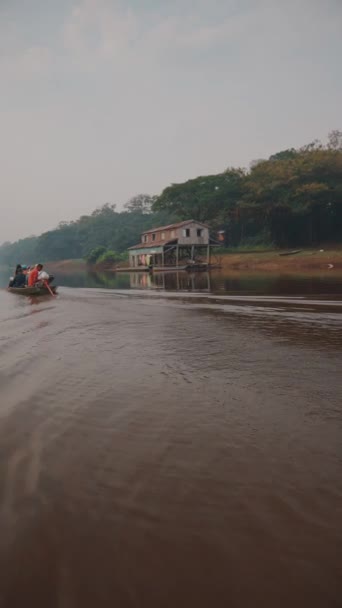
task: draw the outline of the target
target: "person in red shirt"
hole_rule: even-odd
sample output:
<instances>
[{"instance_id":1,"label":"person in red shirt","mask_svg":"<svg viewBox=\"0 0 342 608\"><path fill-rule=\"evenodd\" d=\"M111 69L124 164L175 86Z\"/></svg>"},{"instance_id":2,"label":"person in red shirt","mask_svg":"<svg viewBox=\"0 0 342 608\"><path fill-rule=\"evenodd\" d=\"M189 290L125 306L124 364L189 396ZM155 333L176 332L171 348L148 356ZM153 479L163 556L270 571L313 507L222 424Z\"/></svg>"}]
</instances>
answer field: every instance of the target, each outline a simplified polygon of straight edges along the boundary
<instances>
[{"instance_id":1,"label":"person in red shirt","mask_svg":"<svg viewBox=\"0 0 342 608\"><path fill-rule=\"evenodd\" d=\"M29 287L33 287L38 281L38 276L42 269L43 269L43 265L42 264L38 264L34 266L34 267L31 271L28 277L28 285Z\"/></svg>"}]
</instances>

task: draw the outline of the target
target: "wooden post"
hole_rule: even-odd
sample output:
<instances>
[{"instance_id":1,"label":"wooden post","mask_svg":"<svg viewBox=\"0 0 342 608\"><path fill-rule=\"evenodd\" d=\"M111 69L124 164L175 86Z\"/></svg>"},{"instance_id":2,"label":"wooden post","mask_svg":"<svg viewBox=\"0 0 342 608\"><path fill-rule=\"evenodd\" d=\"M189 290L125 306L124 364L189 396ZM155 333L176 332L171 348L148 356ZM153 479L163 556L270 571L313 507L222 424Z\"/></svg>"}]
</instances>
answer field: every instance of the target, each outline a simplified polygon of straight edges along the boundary
<instances>
[{"instance_id":1,"label":"wooden post","mask_svg":"<svg viewBox=\"0 0 342 608\"><path fill-rule=\"evenodd\" d=\"M164 247L162 247L162 267L164 267Z\"/></svg>"},{"instance_id":2,"label":"wooden post","mask_svg":"<svg viewBox=\"0 0 342 608\"><path fill-rule=\"evenodd\" d=\"M177 243L176 252L176 267L178 267L179 261L179 247Z\"/></svg>"},{"instance_id":3,"label":"wooden post","mask_svg":"<svg viewBox=\"0 0 342 608\"><path fill-rule=\"evenodd\" d=\"M191 261L195 260L194 259L194 257L195 245L192 245L191 250Z\"/></svg>"},{"instance_id":4,"label":"wooden post","mask_svg":"<svg viewBox=\"0 0 342 608\"><path fill-rule=\"evenodd\" d=\"M207 264L209 267L210 263L210 256L211 252L210 243L208 243L207 252Z\"/></svg>"}]
</instances>

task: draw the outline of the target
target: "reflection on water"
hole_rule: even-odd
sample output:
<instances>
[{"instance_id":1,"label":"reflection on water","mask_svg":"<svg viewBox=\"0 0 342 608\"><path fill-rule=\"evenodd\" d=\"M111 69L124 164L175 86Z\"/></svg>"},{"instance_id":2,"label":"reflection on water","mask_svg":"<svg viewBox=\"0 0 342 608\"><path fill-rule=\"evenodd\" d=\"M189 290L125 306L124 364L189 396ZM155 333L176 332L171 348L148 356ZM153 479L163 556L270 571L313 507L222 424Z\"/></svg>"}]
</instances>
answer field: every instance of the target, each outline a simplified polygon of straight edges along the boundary
<instances>
[{"instance_id":1,"label":"reflection on water","mask_svg":"<svg viewBox=\"0 0 342 608\"><path fill-rule=\"evenodd\" d=\"M125 274L109 272L94 272L82 271L84 272L67 273L55 272L55 283L62 286L84 288L98 288L121 289L130 289L130 280L129 275Z\"/></svg>"},{"instance_id":2,"label":"reflection on water","mask_svg":"<svg viewBox=\"0 0 342 608\"><path fill-rule=\"evenodd\" d=\"M161 289L169 291L210 291L211 277L209 273L168 272L166 273L132 273L130 276L130 288L153 289Z\"/></svg>"},{"instance_id":3,"label":"reflection on water","mask_svg":"<svg viewBox=\"0 0 342 608\"><path fill-rule=\"evenodd\" d=\"M330 273L312 275L308 274L296 274L254 273L231 271L225 269L211 272L198 272L194 273L184 272L149 273L141 272L131 273L97 272L80 271L64 273L58 271L54 272L56 284L60 286L88 288L162 290L169 291L203 292L254 295L315 295L337 297L342 294L342 275L337 273ZM0 272L0 286L5 287L8 283L8 272Z\"/></svg>"},{"instance_id":4,"label":"reflection on water","mask_svg":"<svg viewBox=\"0 0 342 608\"><path fill-rule=\"evenodd\" d=\"M56 280L59 285L71 287L81 287L119 289L139 289L154 290L206 292L253 295L305 295L337 296L342 294L342 276L337 274L312 275L308 274L288 274L290 275L267 273L263 274L255 273L249 274L245 272L228 272L224 270L209 273L203 272L192 273L184 272L149 273L139 272L135 273L91 272L85 272L70 274L56 273Z\"/></svg>"}]
</instances>

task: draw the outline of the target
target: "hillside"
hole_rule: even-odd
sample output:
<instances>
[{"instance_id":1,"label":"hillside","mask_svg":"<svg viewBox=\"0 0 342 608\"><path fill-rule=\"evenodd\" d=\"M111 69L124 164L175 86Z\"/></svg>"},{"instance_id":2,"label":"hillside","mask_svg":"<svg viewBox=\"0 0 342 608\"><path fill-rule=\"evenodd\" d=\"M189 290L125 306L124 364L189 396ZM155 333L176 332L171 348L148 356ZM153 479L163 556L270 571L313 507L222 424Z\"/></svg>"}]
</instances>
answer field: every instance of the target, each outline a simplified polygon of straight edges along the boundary
<instances>
[{"instance_id":1,"label":"hillside","mask_svg":"<svg viewBox=\"0 0 342 608\"><path fill-rule=\"evenodd\" d=\"M297 150L289 149L252 164L251 169L229 168L222 173L198 177L181 184L173 184L164 189L160 196L139 195L130 200L122 211L118 212L115 205L105 205L89 215L85 215L73 222L61 222L58 227L39 236L4 244L0 248L0 264L28 263L39 260L56 260L87 258L94 249L101 247L113 259L139 241L141 232L156 226L190 218L209 223L214 234L219 230L224 237L224 243L228 248L271 246L275 248L310 247L342 242L342 131L332 131L325 145L317 141Z\"/></svg>"}]
</instances>

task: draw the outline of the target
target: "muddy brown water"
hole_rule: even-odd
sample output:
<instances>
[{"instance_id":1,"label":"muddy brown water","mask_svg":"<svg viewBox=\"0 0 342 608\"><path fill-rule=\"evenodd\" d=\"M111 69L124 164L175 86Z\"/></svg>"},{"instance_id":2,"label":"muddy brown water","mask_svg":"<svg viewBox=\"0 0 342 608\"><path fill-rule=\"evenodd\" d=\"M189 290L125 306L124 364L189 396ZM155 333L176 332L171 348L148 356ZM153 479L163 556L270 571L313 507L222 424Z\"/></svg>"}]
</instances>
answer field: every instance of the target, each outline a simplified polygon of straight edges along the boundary
<instances>
[{"instance_id":1,"label":"muddy brown water","mask_svg":"<svg viewBox=\"0 0 342 608\"><path fill-rule=\"evenodd\" d=\"M337 283L306 289L305 284L269 290L258 282L226 292L225 288L189 287L172 292L134 285L126 275L114 289L96 288L61 287L58 298L29 299L0 291L0 607L7 607L199 607L341 607L342 596L342 296ZM78 284L93 284L94 277L83 278ZM68 284L70 278L59 276L59 283Z\"/></svg>"}]
</instances>

